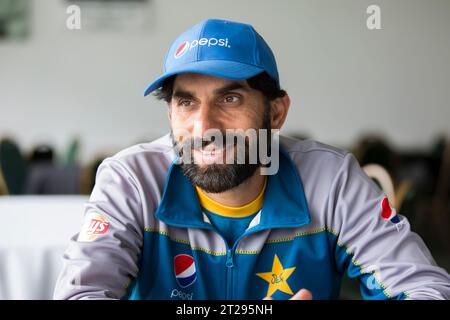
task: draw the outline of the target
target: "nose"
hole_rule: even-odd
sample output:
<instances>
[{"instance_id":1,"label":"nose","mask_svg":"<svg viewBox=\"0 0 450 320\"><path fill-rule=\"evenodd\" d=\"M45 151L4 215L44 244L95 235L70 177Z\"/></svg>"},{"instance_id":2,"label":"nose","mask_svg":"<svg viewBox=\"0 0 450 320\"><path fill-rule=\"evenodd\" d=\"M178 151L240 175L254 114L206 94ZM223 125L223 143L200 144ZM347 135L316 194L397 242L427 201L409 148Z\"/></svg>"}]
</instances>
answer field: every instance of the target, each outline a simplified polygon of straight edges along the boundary
<instances>
[{"instance_id":1,"label":"nose","mask_svg":"<svg viewBox=\"0 0 450 320\"><path fill-rule=\"evenodd\" d=\"M215 129L220 130L219 125L219 119L216 118L217 116L214 110L214 107L206 103L203 103L198 110L198 113L194 123L193 134L194 137L203 137L206 131L211 129Z\"/></svg>"}]
</instances>

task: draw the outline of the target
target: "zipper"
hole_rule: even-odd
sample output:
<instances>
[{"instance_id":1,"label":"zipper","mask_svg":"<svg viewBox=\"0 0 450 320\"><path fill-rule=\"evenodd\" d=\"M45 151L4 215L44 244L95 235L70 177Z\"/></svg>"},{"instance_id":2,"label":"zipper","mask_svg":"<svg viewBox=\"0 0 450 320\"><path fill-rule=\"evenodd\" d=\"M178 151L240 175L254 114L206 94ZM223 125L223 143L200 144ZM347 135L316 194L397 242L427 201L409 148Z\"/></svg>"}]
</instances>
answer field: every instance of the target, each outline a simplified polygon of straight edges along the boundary
<instances>
[{"instance_id":1,"label":"zipper","mask_svg":"<svg viewBox=\"0 0 450 320\"><path fill-rule=\"evenodd\" d=\"M236 240L232 248L229 248L228 244L226 240L221 234L216 231L216 233L220 236L221 236L225 243L227 250L226 264L227 272L227 287L226 294L227 300L232 300L233 298L234 271L235 267L234 260L234 255L238 244L241 239L250 234L254 232L253 228L252 228L248 230L247 230L240 236Z\"/></svg>"},{"instance_id":2,"label":"zipper","mask_svg":"<svg viewBox=\"0 0 450 320\"><path fill-rule=\"evenodd\" d=\"M232 249L228 249L227 252L226 266L227 268L227 300L231 300L232 299L233 281L233 273L234 263L233 259L234 255L234 250Z\"/></svg>"},{"instance_id":3,"label":"zipper","mask_svg":"<svg viewBox=\"0 0 450 320\"><path fill-rule=\"evenodd\" d=\"M232 248L230 248L227 241L224 236L223 236L210 224L207 225L202 228L207 229L212 231L221 237L224 242L226 249L226 261L225 265L226 269L226 300L233 300L233 270L235 267L234 260L234 256L235 250L239 241L245 234L245 233L238 238L234 244Z\"/></svg>"},{"instance_id":4,"label":"zipper","mask_svg":"<svg viewBox=\"0 0 450 320\"><path fill-rule=\"evenodd\" d=\"M232 248L229 248L228 244L225 238L211 226L211 230L215 231L223 240L227 249L226 265L227 271L227 279L226 300L232 300L233 298L234 271L235 267L234 260L234 255L238 244L241 239L259 230L254 227L247 230L240 236L236 240Z\"/></svg>"}]
</instances>

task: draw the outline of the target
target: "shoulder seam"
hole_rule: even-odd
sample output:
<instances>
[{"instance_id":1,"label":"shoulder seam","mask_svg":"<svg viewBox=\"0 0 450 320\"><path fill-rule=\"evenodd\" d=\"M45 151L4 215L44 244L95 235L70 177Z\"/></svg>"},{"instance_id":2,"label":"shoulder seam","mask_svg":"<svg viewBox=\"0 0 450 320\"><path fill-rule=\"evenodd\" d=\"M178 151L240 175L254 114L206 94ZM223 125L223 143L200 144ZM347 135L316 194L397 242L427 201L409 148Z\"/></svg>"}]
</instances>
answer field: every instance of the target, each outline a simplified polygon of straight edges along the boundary
<instances>
[{"instance_id":1,"label":"shoulder seam","mask_svg":"<svg viewBox=\"0 0 450 320\"><path fill-rule=\"evenodd\" d=\"M125 150L123 150L107 158L108 159L116 160L119 161L129 156L131 156L137 154L166 154L164 153L169 152L173 149L172 148L168 146L163 146L166 148L163 150L145 150L135 151L131 153L121 153Z\"/></svg>"},{"instance_id":2,"label":"shoulder seam","mask_svg":"<svg viewBox=\"0 0 450 320\"><path fill-rule=\"evenodd\" d=\"M305 150L293 149L295 150L287 150L286 152L290 154L291 153L307 153L311 152L316 151L328 152L337 155L340 159L346 158L344 157L351 152L343 150L341 154L340 152L330 149L312 148L311 149Z\"/></svg>"}]
</instances>

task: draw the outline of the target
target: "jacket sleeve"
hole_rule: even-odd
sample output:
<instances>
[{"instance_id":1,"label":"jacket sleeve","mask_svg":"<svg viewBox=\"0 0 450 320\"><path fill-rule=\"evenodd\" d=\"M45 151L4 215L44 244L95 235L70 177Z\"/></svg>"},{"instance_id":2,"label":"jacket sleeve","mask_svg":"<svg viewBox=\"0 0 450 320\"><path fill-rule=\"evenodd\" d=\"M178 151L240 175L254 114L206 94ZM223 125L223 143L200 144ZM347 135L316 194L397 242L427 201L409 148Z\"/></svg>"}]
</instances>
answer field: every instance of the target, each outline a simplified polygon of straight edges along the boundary
<instances>
[{"instance_id":1,"label":"jacket sleeve","mask_svg":"<svg viewBox=\"0 0 450 320\"><path fill-rule=\"evenodd\" d=\"M57 281L54 293L54 299L119 299L125 295L128 284L137 276L138 268L137 261L141 251L143 233L142 208L140 194L134 177L124 164L117 160L107 159L97 169L96 183L85 209L84 221L80 232L73 236L68 247L63 256L63 267Z\"/></svg>"},{"instance_id":2,"label":"jacket sleeve","mask_svg":"<svg viewBox=\"0 0 450 320\"><path fill-rule=\"evenodd\" d=\"M335 255L338 271L347 273L350 278L358 278L360 283L361 296L365 299L450 299L450 276L445 270L437 266L425 244L419 236L410 230L410 224L406 218L396 213L395 209L390 207L386 196L364 172L353 155L349 153L344 158L343 163L332 185L327 205L331 216L329 230L335 237Z\"/></svg>"}]
</instances>

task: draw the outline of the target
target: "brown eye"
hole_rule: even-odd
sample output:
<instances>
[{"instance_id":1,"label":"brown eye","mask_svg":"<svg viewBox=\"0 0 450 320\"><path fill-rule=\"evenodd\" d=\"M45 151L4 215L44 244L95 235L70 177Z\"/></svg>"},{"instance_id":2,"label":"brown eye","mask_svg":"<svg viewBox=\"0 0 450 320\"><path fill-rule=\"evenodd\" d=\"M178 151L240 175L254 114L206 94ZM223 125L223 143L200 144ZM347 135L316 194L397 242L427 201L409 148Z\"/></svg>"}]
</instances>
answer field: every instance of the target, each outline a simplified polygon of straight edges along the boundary
<instances>
[{"instance_id":1,"label":"brown eye","mask_svg":"<svg viewBox=\"0 0 450 320\"><path fill-rule=\"evenodd\" d=\"M190 100L180 100L178 104L181 106L186 107L188 107L192 105L192 101Z\"/></svg>"},{"instance_id":2,"label":"brown eye","mask_svg":"<svg viewBox=\"0 0 450 320\"><path fill-rule=\"evenodd\" d=\"M227 96L224 98L224 102L229 103L235 103L239 101L239 97L234 95L232 96Z\"/></svg>"}]
</instances>

